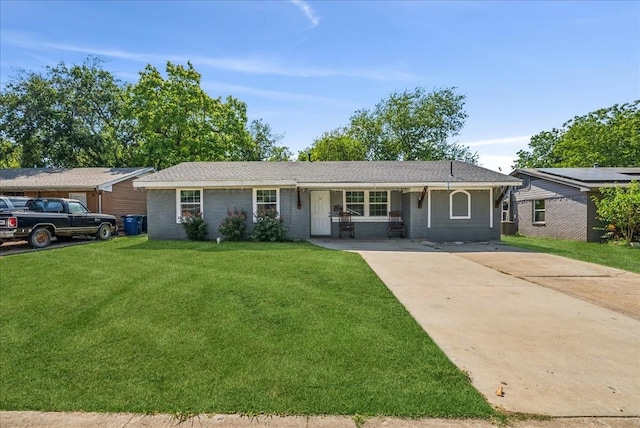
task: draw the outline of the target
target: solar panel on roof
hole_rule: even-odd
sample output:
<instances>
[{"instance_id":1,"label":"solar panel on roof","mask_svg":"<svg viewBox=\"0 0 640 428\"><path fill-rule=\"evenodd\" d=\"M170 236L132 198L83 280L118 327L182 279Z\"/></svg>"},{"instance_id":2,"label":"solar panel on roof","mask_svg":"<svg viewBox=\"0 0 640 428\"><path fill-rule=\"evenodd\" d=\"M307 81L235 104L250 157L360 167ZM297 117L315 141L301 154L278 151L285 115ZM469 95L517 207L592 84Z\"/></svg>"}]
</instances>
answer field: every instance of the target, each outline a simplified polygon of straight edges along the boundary
<instances>
[{"instance_id":1,"label":"solar panel on roof","mask_svg":"<svg viewBox=\"0 0 640 428\"><path fill-rule=\"evenodd\" d=\"M561 177L587 182L624 182L629 181L634 178L634 177L617 172L615 168L540 168L539 170L545 173L555 175Z\"/></svg>"}]
</instances>

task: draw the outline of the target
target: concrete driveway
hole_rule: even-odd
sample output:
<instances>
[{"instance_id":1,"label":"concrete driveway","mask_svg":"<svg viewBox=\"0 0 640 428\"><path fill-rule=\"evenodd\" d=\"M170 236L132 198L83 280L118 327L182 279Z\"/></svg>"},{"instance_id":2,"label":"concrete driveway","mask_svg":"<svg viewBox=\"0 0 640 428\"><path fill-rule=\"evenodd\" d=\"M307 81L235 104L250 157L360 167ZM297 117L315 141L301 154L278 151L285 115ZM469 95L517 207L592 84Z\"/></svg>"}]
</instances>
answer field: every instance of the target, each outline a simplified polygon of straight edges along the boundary
<instances>
[{"instance_id":1,"label":"concrete driveway","mask_svg":"<svg viewBox=\"0 0 640 428\"><path fill-rule=\"evenodd\" d=\"M475 387L493 404L509 411L557 416L640 416L640 275L564 258L517 249L502 244L426 245L421 242L402 240L377 241L315 240L316 244L329 248L358 252L430 336L458 367L468 372ZM495 395L500 387L505 396Z\"/></svg>"}]
</instances>

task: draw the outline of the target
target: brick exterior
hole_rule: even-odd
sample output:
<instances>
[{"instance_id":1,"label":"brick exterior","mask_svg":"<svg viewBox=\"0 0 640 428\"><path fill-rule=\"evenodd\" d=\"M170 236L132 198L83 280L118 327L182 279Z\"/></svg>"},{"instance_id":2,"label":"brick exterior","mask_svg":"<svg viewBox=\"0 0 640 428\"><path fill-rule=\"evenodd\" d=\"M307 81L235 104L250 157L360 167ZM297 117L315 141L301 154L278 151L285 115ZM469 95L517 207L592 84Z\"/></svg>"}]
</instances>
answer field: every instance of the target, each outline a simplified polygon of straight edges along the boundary
<instances>
[{"instance_id":1,"label":"brick exterior","mask_svg":"<svg viewBox=\"0 0 640 428\"><path fill-rule=\"evenodd\" d=\"M598 191L582 191L574 186L567 185L538 178L532 177L526 179L524 186L512 194L512 200L516 200L511 205L512 215L515 219L517 230L521 235L580 241L598 242L604 231L595 229L604 226L597 219L596 209L592 197L601 195ZM533 223L533 208L534 200L545 200L545 223Z\"/></svg>"},{"instance_id":2,"label":"brick exterior","mask_svg":"<svg viewBox=\"0 0 640 428\"><path fill-rule=\"evenodd\" d=\"M517 201L516 210L518 232L526 236L544 237L570 240L583 241L587 241L587 194L582 194L571 198L559 197L545 199L545 222L540 224L533 222L533 200Z\"/></svg>"},{"instance_id":3,"label":"brick exterior","mask_svg":"<svg viewBox=\"0 0 640 428\"><path fill-rule=\"evenodd\" d=\"M412 239L427 239L435 241L476 241L499 240L500 236L499 209L494 209L494 227L490 228L489 213L489 192L485 190L471 190L471 219L457 220L449 220L449 191L432 191L432 227L428 229L428 205L425 198L422 208L418 208L419 192L390 191L390 210L402 210L406 228L406 237ZM150 239L185 239L186 236L181 224L177 223L176 202L176 190L155 190L151 189L147 191L148 235ZM252 189L203 189L203 215L209 226L209 239L213 240L220 236L218 226L229 210L236 208L251 214L253 209L252 198ZM310 190L300 190L300 208L298 208L298 194L295 188L282 188L280 192L280 214L289 238L310 239ZM355 233L357 239L388 239L386 216L377 222L356 222ZM331 225L331 237L338 238L337 212L333 211L334 206L343 206L343 190L333 190L331 194L331 206L333 218ZM248 221L249 230L253 229L253 223Z\"/></svg>"}]
</instances>

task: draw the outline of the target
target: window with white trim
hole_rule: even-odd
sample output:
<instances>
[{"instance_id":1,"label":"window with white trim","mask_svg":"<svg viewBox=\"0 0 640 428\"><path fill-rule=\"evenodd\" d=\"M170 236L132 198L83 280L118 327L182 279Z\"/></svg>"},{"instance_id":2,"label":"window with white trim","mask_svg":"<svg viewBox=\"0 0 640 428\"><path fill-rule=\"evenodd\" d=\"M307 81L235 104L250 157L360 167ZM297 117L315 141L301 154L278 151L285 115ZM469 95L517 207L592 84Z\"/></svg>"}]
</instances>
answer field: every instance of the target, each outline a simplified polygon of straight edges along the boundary
<instances>
[{"instance_id":1,"label":"window with white trim","mask_svg":"<svg viewBox=\"0 0 640 428\"><path fill-rule=\"evenodd\" d=\"M202 205L203 201L202 194L203 194L202 189L177 189L176 194L176 203L177 223L181 223L185 218L194 217L203 213Z\"/></svg>"},{"instance_id":2,"label":"window with white trim","mask_svg":"<svg viewBox=\"0 0 640 428\"><path fill-rule=\"evenodd\" d=\"M254 215L268 210L275 210L279 217L280 212L279 197L279 189L253 189L253 209Z\"/></svg>"},{"instance_id":3,"label":"window with white trim","mask_svg":"<svg viewBox=\"0 0 640 428\"><path fill-rule=\"evenodd\" d=\"M368 197L369 195L369 216L373 217L382 216L386 217L388 213L388 191L370 191Z\"/></svg>"},{"instance_id":4,"label":"window with white trim","mask_svg":"<svg viewBox=\"0 0 640 428\"><path fill-rule=\"evenodd\" d=\"M546 206L545 201L544 199L540 199L538 200L534 200L533 203L533 222L536 223L544 223L545 221L545 216Z\"/></svg>"},{"instance_id":5,"label":"window with white trim","mask_svg":"<svg viewBox=\"0 0 640 428\"><path fill-rule=\"evenodd\" d=\"M360 216L365 216L365 191L344 191L344 202L345 210L353 215Z\"/></svg>"},{"instance_id":6,"label":"window with white trim","mask_svg":"<svg viewBox=\"0 0 640 428\"><path fill-rule=\"evenodd\" d=\"M389 191L345 191L343 194L345 210L349 212L354 216L363 217L387 217L389 204Z\"/></svg>"},{"instance_id":7,"label":"window with white trim","mask_svg":"<svg viewBox=\"0 0 640 428\"><path fill-rule=\"evenodd\" d=\"M450 219L471 219L471 197L470 193L464 190L457 190L449 194L450 200Z\"/></svg>"}]
</instances>

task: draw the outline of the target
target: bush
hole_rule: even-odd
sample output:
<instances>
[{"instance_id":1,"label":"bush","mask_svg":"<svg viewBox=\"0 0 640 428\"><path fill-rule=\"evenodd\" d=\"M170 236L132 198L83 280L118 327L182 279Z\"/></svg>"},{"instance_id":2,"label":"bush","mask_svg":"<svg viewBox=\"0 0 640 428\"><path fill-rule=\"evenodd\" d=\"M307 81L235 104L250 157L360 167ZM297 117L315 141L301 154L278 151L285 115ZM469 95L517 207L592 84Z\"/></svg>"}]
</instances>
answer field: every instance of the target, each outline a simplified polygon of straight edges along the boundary
<instances>
[{"instance_id":1,"label":"bush","mask_svg":"<svg viewBox=\"0 0 640 428\"><path fill-rule=\"evenodd\" d=\"M241 241L247 239L247 225L246 221L247 217L245 211L235 209L232 211L228 211L226 217L224 218L219 226L218 231L230 241Z\"/></svg>"},{"instance_id":2,"label":"bush","mask_svg":"<svg viewBox=\"0 0 640 428\"><path fill-rule=\"evenodd\" d=\"M182 219L182 224L185 231L189 240L196 241L206 241L208 238L208 226L202 217L200 213L199 213L192 217L187 217Z\"/></svg>"},{"instance_id":3,"label":"bush","mask_svg":"<svg viewBox=\"0 0 640 428\"><path fill-rule=\"evenodd\" d=\"M278 218L278 214L276 210L267 210L261 211L256 215L256 224L254 230L254 238L258 241L264 241L273 242L286 240L286 232L282 225L282 220Z\"/></svg>"},{"instance_id":4,"label":"bush","mask_svg":"<svg viewBox=\"0 0 640 428\"><path fill-rule=\"evenodd\" d=\"M606 230L605 238L621 240L627 244L631 243L640 229L640 182L632 180L627 187L622 187L618 186L609 188L601 188L600 191L602 196L600 199L593 195L592 199L596 206L598 219L605 222L609 225Z\"/></svg>"}]
</instances>

